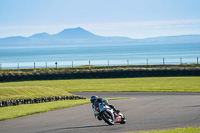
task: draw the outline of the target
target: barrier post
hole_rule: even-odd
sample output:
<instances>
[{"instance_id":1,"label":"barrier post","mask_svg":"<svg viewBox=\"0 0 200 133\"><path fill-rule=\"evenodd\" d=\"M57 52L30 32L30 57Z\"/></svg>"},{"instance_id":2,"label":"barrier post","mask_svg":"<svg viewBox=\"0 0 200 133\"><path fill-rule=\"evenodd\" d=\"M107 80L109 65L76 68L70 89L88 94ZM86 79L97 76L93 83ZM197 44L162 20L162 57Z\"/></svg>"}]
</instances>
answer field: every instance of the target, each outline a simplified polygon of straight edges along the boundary
<instances>
[{"instance_id":1,"label":"barrier post","mask_svg":"<svg viewBox=\"0 0 200 133\"><path fill-rule=\"evenodd\" d=\"M36 68L35 63L34 61L34 70Z\"/></svg>"},{"instance_id":2,"label":"barrier post","mask_svg":"<svg viewBox=\"0 0 200 133\"><path fill-rule=\"evenodd\" d=\"M89 61L89 70L90 68L90 59Z\"/></svg>"},{"instance_id":3,"label":"barrier post","mask_svg":"<svg viewBox=\"0 0 200 133\"><path fill-rule=\"evenodd\" d=\"M163 65L165 65L165 59L163 57Z\"/></svg>"},{"instance_id":4,"label":"barrier post","mask_svg":"<svg viewBox=\"0 0 200 133\"><path fill-rule=\"evenodd\" d=\"M57 64L59 63L55 62L56 68L57 70Z\"/></svg>"}]
</instances>

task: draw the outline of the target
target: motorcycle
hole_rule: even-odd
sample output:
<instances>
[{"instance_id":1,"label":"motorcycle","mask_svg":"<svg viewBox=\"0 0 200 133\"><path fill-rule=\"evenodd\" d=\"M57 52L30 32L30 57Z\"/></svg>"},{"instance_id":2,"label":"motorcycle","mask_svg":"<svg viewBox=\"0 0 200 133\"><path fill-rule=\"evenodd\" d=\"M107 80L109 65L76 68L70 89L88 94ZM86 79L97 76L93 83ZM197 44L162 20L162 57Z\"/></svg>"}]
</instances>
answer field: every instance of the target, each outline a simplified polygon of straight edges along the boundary
<instances>
[{"instance_id":1,"label":"motorcycle","mask_svg":"<svg viewBox=\"0 0 200 133\"><path fill-rule=\"evenodd\" d=\"M103 119L106 123L110 125L114 125L116 123L125 124L126 122L126 120L123 114L120 111L118 114L111 108L107 105L106 105L103 103L95 103L93 110L96 117L100 120L102 120Z\"/></svg>"}]
</instances>

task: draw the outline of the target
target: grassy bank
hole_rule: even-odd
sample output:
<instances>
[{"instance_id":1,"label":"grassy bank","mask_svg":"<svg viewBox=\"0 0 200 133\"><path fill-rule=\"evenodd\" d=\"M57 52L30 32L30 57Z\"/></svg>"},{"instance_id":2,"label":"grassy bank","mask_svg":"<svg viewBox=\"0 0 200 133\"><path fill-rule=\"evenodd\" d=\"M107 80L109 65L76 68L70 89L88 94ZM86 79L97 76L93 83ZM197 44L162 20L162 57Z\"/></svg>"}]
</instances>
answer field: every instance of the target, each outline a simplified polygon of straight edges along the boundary
<instances>
[{"instance_id":1,"label":"grassy bank","mask_svg":"<svg viewBox=\"0 0 200 133\"><path fill-rule=\"evenodd\" d=\"M70 96L73 94L68 93L66 90L58 88L42 86L33 85L21 86L6 86L2 87L0 84L0 100L4 100L17 99L29 99L45 97L62 96Z\"/></svg>"},{"instance_id":2,"label":"grassy bank","mask_svg":"<svg viewBox=\"0 0 200 133\"><path fill-rule=\"evenodd\" d=\"M18 89L24 88L25 90L30 87L41 88L47 88L44 91L49 88L50 90L55 91L52 93L58 93L58 89L61 93L63 92L67 93L68 92L73 92L94 91L160 91L181 92L200 92L200 77L153 77L151 78L126 78L104 79L85 79L63 80L53 80L35 81L13 82L1 83L0 86L0 91L5 90L13 90L16 88L20 88ZM4 97L1 95L4 93L0 93L0 97Z\"/></svg>"},{"instance_id":3,"label":"grassy bank","mask_svg":"<svg viewBox=\"0 0 200 133\"><path fill-rule=\"evenodd\" d=\"M50 111L58 109L70 107L84 104L89 103L89 102L88 98L87 100L73 100L67 101L69 100L61 101L52 102L44 103L32 104L20 105L16 106L4 107L0 108L0 121L10 119L19 117L23 116L30 115L38 113Z\"/></svg>"},{"instance_id":4,"label":"grassy bank","mask_svg":"<svg viewBox=\"0 0 200 133\"><path fill-rule=\"evenodd\" d=\"M139 132L131 132L134 133L200 133L200 128L195 128L191 127L189 128L179 128L171 130L159 131L153 131Z\"/></svg>"}]
</instances>

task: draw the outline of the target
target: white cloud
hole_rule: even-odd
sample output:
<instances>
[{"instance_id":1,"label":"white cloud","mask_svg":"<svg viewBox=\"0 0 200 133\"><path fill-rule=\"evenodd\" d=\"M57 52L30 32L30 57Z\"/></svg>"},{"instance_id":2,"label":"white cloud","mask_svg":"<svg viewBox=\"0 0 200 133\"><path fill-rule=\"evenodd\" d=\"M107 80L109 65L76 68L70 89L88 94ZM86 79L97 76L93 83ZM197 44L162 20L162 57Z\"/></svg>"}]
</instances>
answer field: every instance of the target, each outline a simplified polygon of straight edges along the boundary
<instances>
[{"instance_id":1,"label":"white cloud","mask_svg":"<svg viewBox=\"0 0 200 133\"><path fill-rule=\"evenodd\" d=\"M79 27L83 27L83 28L96 30L101 29L101 30L106 29L118 29L135 28L149 28L156 27L154 28L167 27L176 27L193 26L200 26L200 19L192 19L190 20L178 20L160 21L149 21L133 22L129 22L111 23L100 23L82 24L68 24L56 25L38 26L16 26L0 27L0 30L4 30L21 29L61 29Z\"/></svg>"},{"instance_id":2,"label":"white cloud","mask_svg":"<svg viewBox=\"0 0 200 133\"><path fill-rule=\"evenodd\" d=\"M170 27L175 27L182 26L180 27L187 26L199 26L200 24L200 19L196 19L192 20L179 20L163 21L148 21L136 22L132 22L116 23L110 23L98 24L82 25L88 27L90 29L118 29L135 28L150 28L155 27L153 28Z\"/></svg>"}]
</instances>

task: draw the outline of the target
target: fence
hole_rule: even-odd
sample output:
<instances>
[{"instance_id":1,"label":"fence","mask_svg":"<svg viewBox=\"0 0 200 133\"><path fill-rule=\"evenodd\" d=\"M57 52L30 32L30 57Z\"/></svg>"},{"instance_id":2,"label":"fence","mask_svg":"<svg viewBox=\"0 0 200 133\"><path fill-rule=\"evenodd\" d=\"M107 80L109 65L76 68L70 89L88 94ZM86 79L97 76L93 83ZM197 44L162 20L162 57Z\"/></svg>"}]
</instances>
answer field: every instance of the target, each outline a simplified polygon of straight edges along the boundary
<instances>
[{"instance_id":1,"label":"fence","mask_svg":"<svg viewBox=\"0 0 200 133\"><path fill-rule=\"evenodd\" d=\"M3 69L14 69L31 68L35 69L38 68L46 68L46 69L50 67L52 68L65 67L73 67L71 68L78 66L87 66L90 68L92 65L97 66L108 66L125 65L129 66L130 65L150 65L151 59L147 59L145 60L136 61L132 60L103 60L99 61L101 63L97 63L98 61L90 61L92 60L86 61L74 61L68 62L70 61L65 62L63 61L57 62L59 61L51 62L45 62L21 63L12 63L12 65L3 65L7 63L0 63L0 70ZM152 65L162 65L179 64L186 64L188 63L199 64L199 60L197 56L196 58L196 62L193 58L192 60L194 61L189 61L187 62L183 60L185 59L181 57L179 60L179 62L177 62L177 58L173 63L173 61L169 62L166 58L161 58L160 61L157 59L156 58L156 62L154 58L151 64ZM173 60L175 60L174 58ZM80 63L81 62L83 63Z\"/></svg>"}]
</instances>

